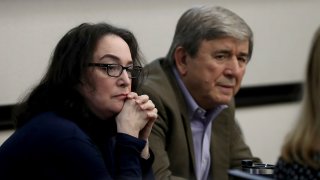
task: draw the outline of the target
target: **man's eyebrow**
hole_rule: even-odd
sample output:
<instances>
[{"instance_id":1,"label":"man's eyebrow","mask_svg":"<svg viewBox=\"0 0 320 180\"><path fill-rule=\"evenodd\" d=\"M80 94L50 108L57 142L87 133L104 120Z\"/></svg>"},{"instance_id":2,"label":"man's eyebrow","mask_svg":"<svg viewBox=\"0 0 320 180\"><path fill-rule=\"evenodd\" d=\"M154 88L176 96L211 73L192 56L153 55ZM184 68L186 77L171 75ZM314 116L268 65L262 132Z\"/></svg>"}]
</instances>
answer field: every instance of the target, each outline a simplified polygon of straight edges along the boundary
<instances>
[{"instance_id":1,"label":"man's eyebrow","mask_svg":"<svg viewBox=\"0 0 320 180\"><path fill-rule=\"evenodd\" d=\"M249 57L249 53L244 52L240 52L239 54L240 56L244 56Z\"/></svg>"},{"instance_id":2,"label":"man's eyebrow","mask_svg":"<svg viewBox=\"0 0 320 180\"><path fill-rule=\"evenodd\" d=\"M225 49L221 50L217 50L213 52L216 54L222 53L225 54L230 54L231 52L231 50Z\"/></svg>"},{"instance_id":3,"label":"man's eyebrow","mask_svg":"<svg viewBox=\"0 0 320 180\"><path fill-rule=\"evenodd\" d=\"M219 54L220 53L227 54L231 54L231 50L226 49L222 50L218 50L213 53ZM245 52L239 52L239 54L237 55L244 56L249 56L249 53Z\"/></svg>"}]
</instances>

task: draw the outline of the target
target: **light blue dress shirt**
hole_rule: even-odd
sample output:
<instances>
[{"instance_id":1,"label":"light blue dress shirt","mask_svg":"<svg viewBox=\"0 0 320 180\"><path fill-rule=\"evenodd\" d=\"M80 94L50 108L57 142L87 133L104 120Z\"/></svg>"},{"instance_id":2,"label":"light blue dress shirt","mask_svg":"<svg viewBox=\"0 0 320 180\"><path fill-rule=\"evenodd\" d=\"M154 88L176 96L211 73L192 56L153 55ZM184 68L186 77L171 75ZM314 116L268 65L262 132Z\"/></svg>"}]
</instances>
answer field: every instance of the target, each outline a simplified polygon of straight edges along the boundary
<instances>
[{"instance_id":1,"label":"light blue dress shirt","mask_svg":"<svg viewBox=\"0 0 320 180\"><path fill-rule=\"evenodd\" d=\"M195 101L185 86L180 77L180 76L175 68L172 68L175 77L187 103L191 127L193 138L193 142L195 158L195 163L196 161L195 168L196 176L198 180L207 180L209 176L210 164L210 144L212 129L212 122L218 115L222 110L228 107L227 105L220 105L213 109L207 111L200 107Z\"/></svg>"}]
</instances>

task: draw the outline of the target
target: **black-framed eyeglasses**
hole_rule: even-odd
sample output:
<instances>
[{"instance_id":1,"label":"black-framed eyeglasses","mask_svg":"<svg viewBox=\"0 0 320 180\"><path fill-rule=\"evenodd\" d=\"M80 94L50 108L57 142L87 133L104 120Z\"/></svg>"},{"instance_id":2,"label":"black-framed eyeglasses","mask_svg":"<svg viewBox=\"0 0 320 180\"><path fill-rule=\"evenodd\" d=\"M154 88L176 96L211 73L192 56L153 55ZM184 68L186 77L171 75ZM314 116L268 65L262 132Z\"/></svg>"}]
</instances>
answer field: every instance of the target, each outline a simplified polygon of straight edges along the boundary
<instances>
[{"instance_id":1,"label":"black-framed eyeglasses","mask_svg":"<svg viewBox=\"0 0 320 180\"><path fill-rule=\"evenodd\" d=\"M133 65L126 67L123 66L119 64L112 64L94 63L89 63L88 66L92 66L99 67L105 70L110 77L118 77L122 74L123 70L126 70L127 74L128 74L129 78L138 78L142 70L142 67L138 66L133 66Z\"/></svg>"}]
</instances>

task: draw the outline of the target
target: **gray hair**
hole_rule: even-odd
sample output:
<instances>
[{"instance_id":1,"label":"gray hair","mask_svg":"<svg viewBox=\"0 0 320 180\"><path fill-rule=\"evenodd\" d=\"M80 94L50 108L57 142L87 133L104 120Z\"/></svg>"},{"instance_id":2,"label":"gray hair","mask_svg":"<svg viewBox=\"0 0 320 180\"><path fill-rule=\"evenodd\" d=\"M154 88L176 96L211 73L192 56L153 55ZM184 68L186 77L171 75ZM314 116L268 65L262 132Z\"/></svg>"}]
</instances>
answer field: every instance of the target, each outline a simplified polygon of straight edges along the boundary
<instances>
[{"instance_id":1,"label":"gray hair","mask_svg":"<svg viewBox=\"0 0 320 180\"><path fill-rule=\"evenodd\" d=\"M169 59L173 64L173 57L175 50L178 46L184 47L188 53L192 56L196 55L201 42L204 40L211 40L222 37L231 37L235 38L239 40L249 40L249 58L251 58L253 47L253 33L251 29L243 19L233 12L229 10L222 7L217 7L198 6L190 9L185 12L180 18L177 24L172 44L167 55L167 59Z\"/></svg>"}]
</instances>

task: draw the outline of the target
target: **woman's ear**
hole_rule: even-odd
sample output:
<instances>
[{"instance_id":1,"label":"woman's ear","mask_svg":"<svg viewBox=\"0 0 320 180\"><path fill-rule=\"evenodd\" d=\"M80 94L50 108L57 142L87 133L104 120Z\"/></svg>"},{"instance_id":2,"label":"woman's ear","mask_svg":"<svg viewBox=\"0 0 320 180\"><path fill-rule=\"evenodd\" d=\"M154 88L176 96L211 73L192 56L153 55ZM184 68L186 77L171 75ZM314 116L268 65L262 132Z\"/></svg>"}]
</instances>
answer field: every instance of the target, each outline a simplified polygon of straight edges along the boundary
<instances>
[{"instance_id":1,"label":"woman's ear","mask_svg":"<svg viewBox=\"0 0 320 180\"><path fill-rule=\"evenodd\" d=\"M174 55L176 67L180 75L183 76L187 74L187 53L185 49L182 47L180 46L176 48Z\"/></svg>"}]
</instances>

